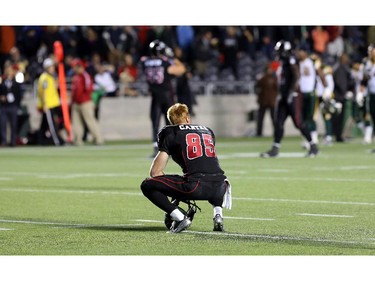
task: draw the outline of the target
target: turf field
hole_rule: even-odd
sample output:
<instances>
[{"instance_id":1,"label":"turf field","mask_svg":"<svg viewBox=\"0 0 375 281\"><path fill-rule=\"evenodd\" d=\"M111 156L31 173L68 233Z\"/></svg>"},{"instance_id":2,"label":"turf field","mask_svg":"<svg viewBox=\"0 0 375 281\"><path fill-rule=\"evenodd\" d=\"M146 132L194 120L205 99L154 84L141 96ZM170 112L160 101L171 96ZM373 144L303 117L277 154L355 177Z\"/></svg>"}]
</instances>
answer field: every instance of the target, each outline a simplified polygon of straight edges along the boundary
<instances>
[{"instance_id":1,"label":"turf field","mask_svg":"<svg viewBox=\"0 0 375 281\"><path fill-rule=\"evenodd\" d=\"M224 210L225 233L212 232L212 208L207 202L199 202L202 211L197 213L190 228L179 234L168 234L163 222L164 214L147 200L140 192L139 185L149 173L151 146L148 141L111 143L99 147L88 145L81 147L36 147L0 148L0 255L44 255L60 256L64 255L165 256L175 255L182 256L254 256L287 255L320 256L353 255L371 256L375 255L375 155L369 152L374 147L362 145L359 140L327 147L321 146L319 156L315 158L304 158L305 151L300 147L300 137L284 139L280 157L273 159L261 159L258 154L270 148L271 138L217 139L217 151L221 164L232 184L233 202L232 210ZM166 173L180 173L180 168L170 160Z\"/></svg>"}]
</instances>

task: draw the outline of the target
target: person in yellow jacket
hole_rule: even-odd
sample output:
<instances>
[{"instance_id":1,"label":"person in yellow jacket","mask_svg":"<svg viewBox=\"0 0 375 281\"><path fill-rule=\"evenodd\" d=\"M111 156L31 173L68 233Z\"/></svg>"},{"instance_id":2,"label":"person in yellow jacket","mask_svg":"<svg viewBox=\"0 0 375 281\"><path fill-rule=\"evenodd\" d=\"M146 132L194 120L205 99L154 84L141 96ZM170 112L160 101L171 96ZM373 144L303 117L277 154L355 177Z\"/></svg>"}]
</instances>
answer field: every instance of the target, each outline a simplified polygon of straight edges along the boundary
<instances>
[{"instance_id":1,"label":"person in yellow jacket","mask_svg":"<svg viewBox=\"0 0 375 281\"><path fill-rule=\"evenodd\" d=\"M44 145L53 143L55 145L62 145L65 143L62 137L58 133L62 123L62 117L61 104L59 95L58 90L58 86L55 75L56 74L55 65L54 61L50 58L46 58L43 63L44 72L40 76L38 82L37 109L42 113L42 118L38 135L38 143Z\"/></svg>"}]
</instances>

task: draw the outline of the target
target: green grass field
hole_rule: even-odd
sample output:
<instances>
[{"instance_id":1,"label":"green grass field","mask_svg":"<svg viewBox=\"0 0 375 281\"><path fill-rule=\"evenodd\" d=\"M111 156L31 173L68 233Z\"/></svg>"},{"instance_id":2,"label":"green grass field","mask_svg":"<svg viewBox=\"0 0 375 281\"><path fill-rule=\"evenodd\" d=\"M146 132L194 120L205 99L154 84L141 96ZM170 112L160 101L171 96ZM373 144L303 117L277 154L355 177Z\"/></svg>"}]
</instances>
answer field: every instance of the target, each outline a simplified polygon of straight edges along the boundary
<instances>
[{"instance_id":1,"label":"green grass field","mask_svg":"<svg viewBox=\"0 0 375 281\"><path fill-rule=\"evenodd\" d=\"M141 256L208 256L263 256L275 255L332 256L340 255L371 256L375 254L375 154L369 153L373 146L362 145L359 140L330 147L320 147L320 156L306 159L298 137L284 139L279 159L261 159L258 154L271 146L271 138L217 139L217 151L221 164L232 184L233 202L232 210L224 210L225 233L212 233L212 208L207 202L197 202L203 211L196 213L192 226L186 231L179 234L168 234L163 222L164 214L143 196L139 187L143 179L149 175L151 146L148 141L111 143L99 147L88 145L81 147L37 147L1 148L0 153L0 255L7 256L31 255L56 256L70 255ZM180 168L170 160L166 173L180 173Z\"/></svg>"}]
</instances>

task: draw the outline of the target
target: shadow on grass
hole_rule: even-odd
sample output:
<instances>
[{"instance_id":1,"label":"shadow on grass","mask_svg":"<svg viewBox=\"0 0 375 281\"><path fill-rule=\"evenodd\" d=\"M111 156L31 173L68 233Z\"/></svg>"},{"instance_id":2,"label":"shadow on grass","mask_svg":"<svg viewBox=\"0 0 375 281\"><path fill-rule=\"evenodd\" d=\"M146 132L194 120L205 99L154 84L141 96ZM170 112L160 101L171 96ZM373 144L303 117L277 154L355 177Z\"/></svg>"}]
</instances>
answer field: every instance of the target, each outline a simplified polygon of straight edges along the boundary
<instances>
[{"instance_id":1,"label":"shadow on grass","mask_svg":"<svg viewBox=\"0 0 375 281\"><path fill-rule=\"evenodd\" d=\"M283 243L291 245L304 245L323 246L331 246L343 248L362 249L371 250L375 251L375 244L368 241L359 241L337 240L322 238L295 237L289 236L282 236L263 234L242 234L238 233L218 232L207 232L193 231L189 230L184 232L185 234L193 235L197 238L204 239L212 239L213 237L216 239L231 240L242 241L255 242L278 243Z\"/></svg>"}]
</instances>

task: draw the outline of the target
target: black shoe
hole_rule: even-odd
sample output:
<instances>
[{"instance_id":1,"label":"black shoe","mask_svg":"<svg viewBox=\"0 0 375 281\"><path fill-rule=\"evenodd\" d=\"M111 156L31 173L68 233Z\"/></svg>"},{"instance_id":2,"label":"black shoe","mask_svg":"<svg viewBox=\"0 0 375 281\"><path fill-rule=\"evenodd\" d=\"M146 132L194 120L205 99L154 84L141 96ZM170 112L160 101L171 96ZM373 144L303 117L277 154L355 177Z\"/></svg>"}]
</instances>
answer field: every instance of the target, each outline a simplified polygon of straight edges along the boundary
<instances>
[{"instance_id":1,"label":"black shoe","mask_svg":"<svg viewBox=\"0 0 375 281\"><path fill-rule=\"evenodd\" d=\"M218 214L217 213L213 219L214 226L213 231L224 231L223 222L223 218Z\"/></svg>"},{"instance_id":2,"label":"black shoe","mask_svg":"<svg viewBox=\"0 0 375 281\"><path fill-rule=\"evenodd\" d=\"M172 225L169 232L172 233L179 233L184 230L188 228L191 224L191 222L189 218L185 217L182 221L173 221Z\"/></svg>"},{"instance_id":3,"label":"black shoe","mask_svg":"<svg viewBox=\"0 0 375 281\"><path fill-rule=\"evenodd\" d=\"M261 153L260 156L260 157L264 158L277 157L279 153L279 148L275 146L272 146L271 150L270 150L266 152Z\"/></svg>"},{"instance_id":4,"label":"black shoe","mask_svg":"<svg viewBox=\"0 0 375 281\"><path fill-rule=\"evenodd\" d=\"M318 148L316 144L312 144L308 153L306 156L307 157L313 157L317 156L319 152Z\"/></svg>"}]
</instances>

